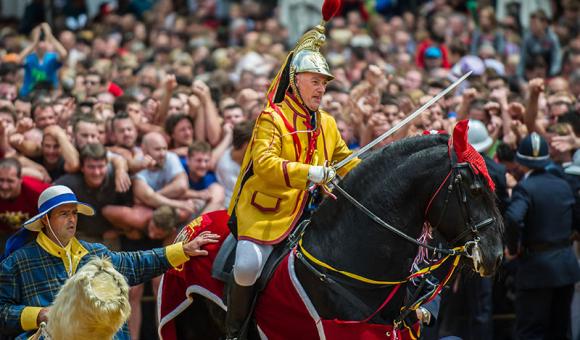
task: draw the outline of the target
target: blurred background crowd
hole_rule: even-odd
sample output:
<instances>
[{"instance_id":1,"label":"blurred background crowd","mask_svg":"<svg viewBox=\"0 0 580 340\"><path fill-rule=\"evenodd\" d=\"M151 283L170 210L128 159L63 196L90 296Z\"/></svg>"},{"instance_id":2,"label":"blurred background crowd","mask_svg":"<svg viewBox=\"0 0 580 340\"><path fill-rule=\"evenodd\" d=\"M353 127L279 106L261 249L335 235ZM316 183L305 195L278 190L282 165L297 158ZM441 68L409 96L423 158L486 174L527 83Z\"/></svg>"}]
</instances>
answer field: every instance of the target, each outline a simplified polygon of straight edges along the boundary
<instances>
[{"instance_id":1,"label":"blurred background crowd","mask_svg":"<svg viewBox=\"0 0 580 340\"><path fill-rule=\"evenodd\" d=\"M97 217L79 217L78 238L104 243L117 250L147 249L172 242L179 226L200 213L227 208L255 119L265 104L265 92L284 59L304 31L319 23L322 0L54 0L2 1L0 7L0 249L25 220L35 215L39 192L54 183L70 186L80 199L96 208ZM384 141L380 146L429 130L451 131L456 120L471 118L470 141L497 166L504 183L497 193L502 214L507 210L512 189L526 176L514 160L522 139L535 131L547 141L551 160L545 170L567 181L578 200L580 183L580 68L580 2L571 0L480 0L374 0L343 0L341 14L330 23L324 53L336 78L328 86L321 107L335 117L343 138L353 150L365 145L397 123L466 72L474 72L456 91L440 100L402 132ZM507 261L500 275L489 282L490 288L467 293L462 287L467 279L459 275L448 290L433 337L455 335L467 339L512 339L515 322L514 305L517 284L512 261ZM142 296L152 294L141 287L131 289L132 313L129 326L134 340L156 338L151 328L140 334ZM580 339L579 300L572 302L574 339Z\"/></svg>"}]
</instances>

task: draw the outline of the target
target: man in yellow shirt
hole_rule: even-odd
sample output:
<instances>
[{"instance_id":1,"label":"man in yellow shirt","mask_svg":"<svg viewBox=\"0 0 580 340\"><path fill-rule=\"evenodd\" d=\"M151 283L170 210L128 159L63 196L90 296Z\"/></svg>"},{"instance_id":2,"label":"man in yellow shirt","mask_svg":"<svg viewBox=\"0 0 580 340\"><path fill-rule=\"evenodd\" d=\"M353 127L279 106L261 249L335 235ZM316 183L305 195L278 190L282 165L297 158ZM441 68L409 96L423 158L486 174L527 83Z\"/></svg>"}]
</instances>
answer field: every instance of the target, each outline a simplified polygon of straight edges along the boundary
<instances>
[{"instance_id":1,"label":"man in yellow shirt","mask_svg":"<svg viewBox=\"0 0 580 340\"><path fill-rule=\"evenodd\" d=\"M144 251L119 253L110 251L102 244L86 242L75 238L78 213L90 216L94 214L93 208L78 201L75 194L66 186L56 185L43 191L38 200L38 208L39 214L24 223L24 227L29 231L37 233L36 238L11 254L0 263L0 334L11 335L18 335L17 339L26 339L38 328L40 323L47 320L48 309L65 281L94 256L110 258L112 264L126 279L131 286L141 283L161 274L173 267L179 266L193 256L207 255L207 251L200 249L203 245L217 242L218 235L205 232L186 244L181 242L166 247ZM130 339L126 323L114 338L118 339Z\"/></svg>"},{"instance_id":2,"label":"man in yellow shirt","mask_svg":"<svg viewBox=\"0 0 580 340\"><path fill-rule=\"evenodd\" d=\"M342 139L333 117L319 108L327 83L333 79L326 61L318 49L324 42L325 27L319 25L306 33L290 54L268 91L268 104L257 119L252 138L246 151L237 183L234 189L229 211L233 230L237 232L238 240L233 274L235 282L230 292L226 322L226 332L228 340L240 338L243 323L250 311L254 285L275 245L286 239L301 217L305 207L311 198L308 189L312 184L324 185L335 176L335 171L330 165L346 158L352 153ZM344 175L358 163L360 159L354 159L340 170L339 175Z\"/></svg>"}]
</instances>

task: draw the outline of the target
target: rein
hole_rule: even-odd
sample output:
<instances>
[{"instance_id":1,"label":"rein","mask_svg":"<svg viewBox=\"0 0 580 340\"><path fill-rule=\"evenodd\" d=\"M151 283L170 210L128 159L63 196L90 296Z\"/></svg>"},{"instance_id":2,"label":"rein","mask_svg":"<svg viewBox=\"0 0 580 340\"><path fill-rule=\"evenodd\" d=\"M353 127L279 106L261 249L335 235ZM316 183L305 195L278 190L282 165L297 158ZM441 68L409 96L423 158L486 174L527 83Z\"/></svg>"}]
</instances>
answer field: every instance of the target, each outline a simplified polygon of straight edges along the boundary
<instances>
[{"instance_id":1,"label":"rein","mask_svg":"<svg viewBox=\"0 0 580 340\"><path fill-rule=\"evenodd\" d=\"M416 246L432 251L434 256L438 253L446 256L429 266L412 273L402 280L394 281L376 280L343 270L338 269L324 262L308 252L303 246L302 241L303 229L298 238L297 246L294 251L296 256L306 268L322 281L330 284L329 286L337 293L347 299L360 310L369 313L370 307L351 292L337 283L337 279L352 287L353 284L335 277L331 277L318 270L315 265L329 272L334 272L360 283L367 285L384 286L394 286L383 303L366 318L359 321L342 321L348 323L366 323L378 314L391 300L401 285L418 278L422 278L422 286L426 280L425 275L430 273L437 269L451 257L455 257L450 270L439 285L430 284L435 287L428 293L417 299L413 298L410 304L402 307L400 315L394 321L393 337L401 326L407 327L404 320L408 313L415 310L425 303L432 301L449 281L456 269L462 255L472 259L480 255L478 232L494 222L496 218L490 217L474 224L470 211L466 193L462 185L463 178L460 171L464 167L473 170L468 163L457 163L453 153L449 151L451 162L451 169L431 197L426 208L424 215L426 219L433 202L447 182L451 179L447 189L443 208L439 216L436 227L438 227L446 211L451 194L455 184L460 190L456 190L460 203L461 211L467 229L454 239L450 244L454 244L468 233L473 234L473 239L461 246L450 248L435 247L425 243L420 242L384 221L352 196L338 184L336 180L332 182L335 189L358 209L363 212L380 227L391 232Z\"/></svg>"}]
</instances>

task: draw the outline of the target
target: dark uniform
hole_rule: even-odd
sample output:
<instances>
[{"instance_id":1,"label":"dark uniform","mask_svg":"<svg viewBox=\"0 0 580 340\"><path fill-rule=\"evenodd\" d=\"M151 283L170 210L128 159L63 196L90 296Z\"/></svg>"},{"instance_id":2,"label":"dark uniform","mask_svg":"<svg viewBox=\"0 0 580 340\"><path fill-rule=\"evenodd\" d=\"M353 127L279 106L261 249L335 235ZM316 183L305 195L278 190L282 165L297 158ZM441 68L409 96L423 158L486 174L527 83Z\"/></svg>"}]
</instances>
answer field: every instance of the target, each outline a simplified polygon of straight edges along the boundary
<instances>
[{"instance_id":1,"label":"dark uniform","mask_svg":"<svg viewBox=\"0 0 580 340\"><path fill-rule=\"evenodd\" d=\"M505 165L496 162L484 153L481 154L486 164L489 174L493 181L495 185L495 193L497 197L498 202L497 202L501 215L504 216L506 210L509 203L509 195L507 190L506 169Z\"/></svg>"},{"instance_id":2,"label":"dark uniform","mask_svg":"<svg viewBox=\"0 0 580 340\"><path fill-rule=\"evenodd\" d=\"M547 146L542 138L538 143L538 135L532 134L535 143L530 142L530 135L523 140L515 160L531 169L513 190L512 199L506 214L506 234L510 253L515 254L518 250L518 241L520 249L516 279L516 330L518 339L544 339L548 338L561 339L569 338L571 305L574 283L580 279L580 270L571 246L570 238L573 227L578 225L574 211L575 199L571 188L565 180L543 169L548 161ZM526 150L534 145L534 151Z\"/></svg>"}]
</instances>

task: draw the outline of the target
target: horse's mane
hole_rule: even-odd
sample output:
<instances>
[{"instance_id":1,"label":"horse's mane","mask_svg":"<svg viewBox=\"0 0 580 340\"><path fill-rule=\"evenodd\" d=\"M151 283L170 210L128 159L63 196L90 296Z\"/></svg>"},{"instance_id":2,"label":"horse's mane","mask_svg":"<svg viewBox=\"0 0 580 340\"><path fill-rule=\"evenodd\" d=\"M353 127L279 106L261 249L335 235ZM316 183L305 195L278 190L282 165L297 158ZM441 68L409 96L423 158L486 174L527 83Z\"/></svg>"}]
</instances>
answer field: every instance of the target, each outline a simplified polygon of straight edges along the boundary
<instances>
[{"instance_id":1,"label":"horse's mane","mask_svg":"<svg viewBox=\"0 0 580 340\"><path fill-rule=\"evenodd\" d=\"M360 165L353 169L349 177L360 179L360 177L373 176L373 174L380 175L378 171L391 173L409 160L409 157L413 157L413 161L417 163L426 158L433 158L436 156L433 152L432 148L439 146L447 146L449 135L426 135L407 138L398 141L383 147L369 154L365 158L363 155L363 160ZM391 184L401 179L392 176L388 178L387 185ZM348 186L352 182L345 179L345 185Z\"/></svg>"}]
</instances>

